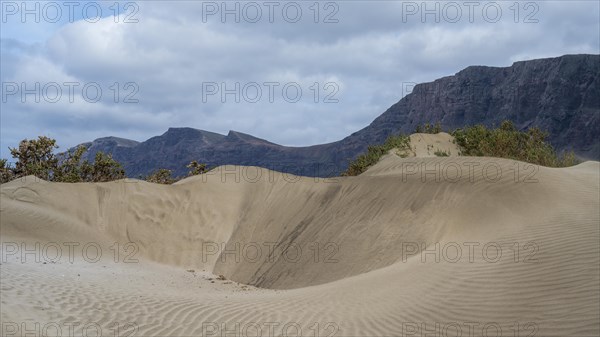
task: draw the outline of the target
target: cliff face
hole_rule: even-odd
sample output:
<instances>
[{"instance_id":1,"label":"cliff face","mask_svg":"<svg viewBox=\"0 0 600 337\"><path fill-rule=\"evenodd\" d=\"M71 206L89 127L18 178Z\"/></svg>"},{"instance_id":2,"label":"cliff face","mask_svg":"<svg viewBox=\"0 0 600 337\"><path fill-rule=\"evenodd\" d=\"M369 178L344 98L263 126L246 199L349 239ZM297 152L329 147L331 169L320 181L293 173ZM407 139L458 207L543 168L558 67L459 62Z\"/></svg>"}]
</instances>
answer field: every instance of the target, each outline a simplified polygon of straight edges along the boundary
<instances>
[{"instance_id":1,"label":"cliff face","mask_svg":"<svg viewBox=\"0 0 600 337\"><path fill-rule=\"evenodd\" d=\"M128 176L136 177L160 168L173 169L176 175L186 174L185 165L194 159L212 166L228 164L261 166L279 171L308 176L329 176L336 175L343 171L350 160L366 149L368 145L381 142L392 133L411 133L418 124L441 122L443 129L448 131L461 127L480 123L490 126L499 125L502 120L512 120L518 128L537 126L549 132L549 140L559 151L572 150L582 158L600 160L600 55L567 55L561 57L518 62L509 67L495 67L471 66L452 76L444 77L433 82L416 85L412 92L375 119L370 125L338 142L308 147L285 147L244 134L232 131L227 136L189 128L171 128L164 134L140 143L112 137L100 139L86 145L90 146L89 157L99 150L111 153L124 165Z\"/></svg>"},{"instance_id":2,"label":"cliff face","mask_svg":"<svg viewBox=\"0 0 600 337\"><path fill-rule=\"evenodd\" d=\"M361 141L366 138L382 140L391 132L411 132L419 124L439 121L445 130L451 130L459 127L481 123L490 126L499 125L502 120L512 120L518 128L537 126L549 132L549 140L559 150L573 150L581 157L598 160L600 156L598 139L600 135L600 55L569 55L557 58L517 62L510 67L502 68L475 66L469 67L452 76L442 78L433 82L416 85L412 93L391 107L368 127L349 137L358 137Z\"/></svg>"}]
</instances>

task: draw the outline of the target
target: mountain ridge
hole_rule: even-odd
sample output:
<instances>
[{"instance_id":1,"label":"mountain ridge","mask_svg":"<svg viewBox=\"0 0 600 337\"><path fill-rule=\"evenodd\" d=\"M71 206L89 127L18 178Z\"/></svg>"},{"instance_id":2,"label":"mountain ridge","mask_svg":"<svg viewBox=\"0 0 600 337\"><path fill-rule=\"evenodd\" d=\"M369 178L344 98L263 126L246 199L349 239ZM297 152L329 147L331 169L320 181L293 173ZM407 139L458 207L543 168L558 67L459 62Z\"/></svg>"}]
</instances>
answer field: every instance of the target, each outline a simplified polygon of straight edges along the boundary
<instances>
[{"instance_id":1,"label":"mountain ridge","mask_svg":"<svg viewBox=\"0 0 600 337\"><path fill-rule=\"evenodd\" d=\"M298 175L325 177L337 175L344 170L349 162L372 144L383 142L389 135L397 133L411 133L419 124L440 122L444 131L477 124L496 127L503 120L512 120L519 130L535 126L548 131L550 143L559 151L572 150L582 159L600 160L600 154L600 55L581 54L514 62L510 67L469 66L452 75L416 85L413 91L394 104L367 126L338 141L325 144L296 147L282 146L248 134L231 130L225 135L189 127L171 128L161 135L139 142L116 137L106 137L82 144L89 148L87 156L90 160L97 151L110 152L115 159L123 163L128 176L133 177L147 174L159 168L173 169L175 175L186 175L185 165L192 160L203 162L211 167L230 164L258 166Z\"/></svg>"}]
</instances>

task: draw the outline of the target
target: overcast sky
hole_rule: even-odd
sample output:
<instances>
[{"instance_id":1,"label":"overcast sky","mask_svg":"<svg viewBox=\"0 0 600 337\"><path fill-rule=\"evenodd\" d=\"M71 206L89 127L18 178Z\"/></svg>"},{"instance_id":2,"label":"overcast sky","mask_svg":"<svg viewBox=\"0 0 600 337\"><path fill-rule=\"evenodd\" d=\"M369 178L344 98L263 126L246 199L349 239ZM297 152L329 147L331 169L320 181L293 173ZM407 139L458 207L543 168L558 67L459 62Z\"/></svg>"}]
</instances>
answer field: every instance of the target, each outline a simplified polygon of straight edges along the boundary
<instances>
[{"instance_id":1,"label":"overcast sky","mask_svg":"<svg viewBox=\"0 0 600 337\"><path fill-rule=\"evenodd\" d=\"M2 1L1 56L2 103L1 108L1 158L10 157L7 146L16 146L21 139L46 135L57 139L61 149L104 136L116 136L142 141L165 132L169 127L191 127L226 134L230 129L246 133L283 145L300 146L335 141L363 128L409 91L413 83L426 82L455 73L469 65L510 66L514 61L581 53L600 54L600 10L598 1L442 2L377 1L299 2L225 2L182 1L100 2L72 1L71 5L61 2L27 2L24 9L21 1Z\"/></svg>"}]
</instances>

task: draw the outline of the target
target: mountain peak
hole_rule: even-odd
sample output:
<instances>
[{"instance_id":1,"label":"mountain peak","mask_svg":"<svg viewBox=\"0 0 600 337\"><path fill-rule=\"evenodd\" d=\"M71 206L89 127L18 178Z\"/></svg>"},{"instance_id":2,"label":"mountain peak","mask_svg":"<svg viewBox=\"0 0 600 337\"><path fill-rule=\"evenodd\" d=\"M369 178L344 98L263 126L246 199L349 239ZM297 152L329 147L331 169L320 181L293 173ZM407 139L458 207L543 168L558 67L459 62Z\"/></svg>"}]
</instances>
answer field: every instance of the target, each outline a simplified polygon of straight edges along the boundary
<instances>
[{"instance_id":1,"label":"mountain peak","mask_svg":"<svg viewBox=\"0 0 600 337\"><path fill-rule=\"evenodd\" d=\"M100 144L124 147L133 147L138 145L139 143L138 141L117 137L111 136L107 136L109 137L103 137L95 139L91 144L94 145Z\"/></svg>"},{"instance_id":2,"label":"mountain peak","mask_svg":"<svg viewBox=\"0 0 600 337\"><path fill-rule=\"evenodd\" d=\"M187 127L171 127L160 137L164 137L176 140L193 140L200 139L204 141L204 143L212 143L221 141L226 137L220 134L208 131Z\"/></svg>"},{"instance_id":3,"label":"mountain peak","mask_svg":"<svg viewBox=\"0 0 600 337\"><path fill-rule=\"evenodd\" d=\"M259 138L253 136L248 134L232 130L230 130L227 135L226 138L229 140L233 140L247 142L257 144L262 144L277 145L266 140Z\"/></svg>"}]
</instances>

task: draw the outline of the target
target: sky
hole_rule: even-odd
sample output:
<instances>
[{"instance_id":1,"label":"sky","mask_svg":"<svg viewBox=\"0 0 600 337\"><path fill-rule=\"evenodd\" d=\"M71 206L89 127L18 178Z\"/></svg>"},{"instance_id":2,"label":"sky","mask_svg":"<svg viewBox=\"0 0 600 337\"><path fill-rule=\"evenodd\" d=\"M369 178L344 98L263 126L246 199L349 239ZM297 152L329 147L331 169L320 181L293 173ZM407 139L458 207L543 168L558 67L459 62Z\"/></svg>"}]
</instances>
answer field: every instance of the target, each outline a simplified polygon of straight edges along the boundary
<instances>
[{"instance_id":1,"label":"sky","mask_svg":"<svg viewBox=\"0 0 600 337\"><path fill-rule=\"evenodd\" d=\"M45 135L56 139L62 149L101 137L114 136L142 141L165 132L170 127L190 127L225 134L230 130L247 133L282 145L303 146L336 141L364 127L409 92L415 84L454 74L470 65L509 66L516 61L581 53L600 54L600 1L295 1L103 1L1 1L0 70L2 89L0 117L0 158L11 157L7 147L16 147L20 140Z\"/></svg>"}]
</instances>

